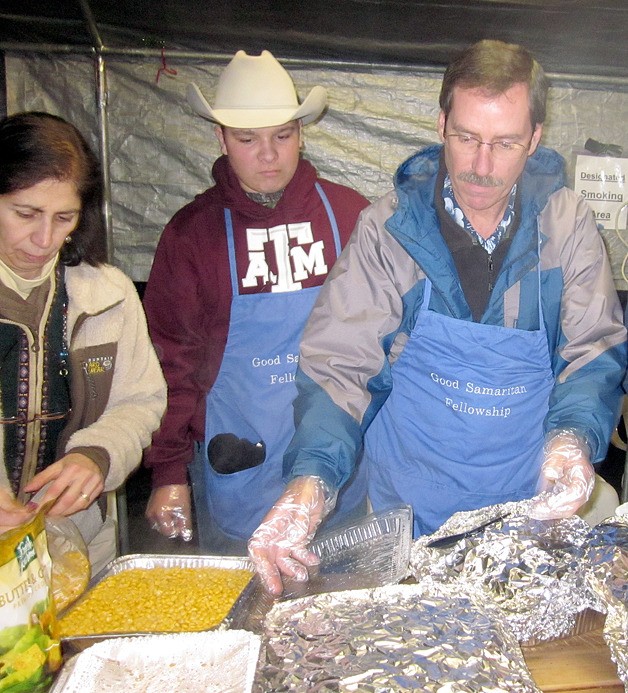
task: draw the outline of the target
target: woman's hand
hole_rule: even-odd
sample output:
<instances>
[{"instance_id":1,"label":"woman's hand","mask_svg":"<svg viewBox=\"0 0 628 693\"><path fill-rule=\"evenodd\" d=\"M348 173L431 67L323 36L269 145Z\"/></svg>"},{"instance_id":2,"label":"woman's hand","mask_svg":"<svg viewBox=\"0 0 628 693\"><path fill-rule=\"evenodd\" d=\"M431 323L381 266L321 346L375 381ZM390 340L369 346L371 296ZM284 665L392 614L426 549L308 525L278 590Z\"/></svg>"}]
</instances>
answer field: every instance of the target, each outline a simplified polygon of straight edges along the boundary
<instances>
[{"instance_id":1,"label":"woman's hand","mask_svg":"<svg viewBox=\"0 0 628 693\"><path fill-rule=\"evenodd\" d=\"M25 506L16 500L8 489L0 487L0 534L27 522L32 519L37 511L36 507Z\"/></svg>"},{"instance_id":2,"label":"woman's hand","mask_svg":"<svg viewBox=\"0 0 628 693\"><path fill-rule=\"evenodd\" d=\"M42 497L37 499L39 505L51 501L55 501L49 511L49 515L58 515L67 516L85 509L98 498L104 487L104 480L101 470L95 462L81 453L70 453L57 461L36 475L24 488L25 492L34 493L47 486Z\"/></svg>"}]
</instances>

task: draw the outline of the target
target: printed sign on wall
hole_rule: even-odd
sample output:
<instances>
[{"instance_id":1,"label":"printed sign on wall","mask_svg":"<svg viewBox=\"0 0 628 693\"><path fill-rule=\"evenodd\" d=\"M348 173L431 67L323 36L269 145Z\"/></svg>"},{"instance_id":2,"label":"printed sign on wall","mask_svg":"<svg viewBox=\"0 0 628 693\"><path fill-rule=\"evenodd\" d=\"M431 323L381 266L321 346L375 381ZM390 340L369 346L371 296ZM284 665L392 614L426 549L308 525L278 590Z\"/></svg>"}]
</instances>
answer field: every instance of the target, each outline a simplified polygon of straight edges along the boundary
<instances>
[{"instance_id":1,"label":"printed sign on wall","mask_svg":"<svg viewBox=\"0 0 628 693\"><path fill-rule=\"evenodd\" d=\"M628 212L628 189L626 185L628 170L628 158L577 154L576 159L574 190L585 199L594 212L595 218L603 236L610 257L617 289L628 289L627 281L624 275L624 268L628 244L627 216Z\"/></svg>"}]
</instances>

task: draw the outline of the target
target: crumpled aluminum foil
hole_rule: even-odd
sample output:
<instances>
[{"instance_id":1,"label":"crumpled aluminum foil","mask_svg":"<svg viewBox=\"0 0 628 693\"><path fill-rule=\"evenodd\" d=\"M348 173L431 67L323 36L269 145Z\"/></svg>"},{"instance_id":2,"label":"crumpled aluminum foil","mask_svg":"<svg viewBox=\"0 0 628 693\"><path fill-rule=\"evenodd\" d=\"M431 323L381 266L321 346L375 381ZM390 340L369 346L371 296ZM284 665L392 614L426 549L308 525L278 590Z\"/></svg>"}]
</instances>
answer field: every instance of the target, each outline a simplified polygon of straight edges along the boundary
<instances>
[{"instance_id":1,"label":"crumpled aluminum foil","mask_svg":"<svg viewBox=\"0 0 628 693\"><path fill-rule=\"evenodd\" d=\"M403 692L420 690L428 693L499 692L525 693L538 691L532 680L514 635L501 626L494 606L476 603L475 598L457 586L433 585L401 585L373 589L330 593L274 604L265 621L266 654L265 663L258 668L254 687L255 691L359 691L363 693Z\"/></svg>"},{"instance_id":2,"label":"crumpled aluminum foil","mask_svg":"<svg viewBox=\"0 0 628 693\"><path fill-rule=\"evenodd\" d=\"M586 522L577 516L561 520L547 521L535 520L527 515L529 500L493 506L454 515L435 534L419 538L413 545L410 559L411 573L417 581L462 585L476 595L478 601L498 605L503 617L519 641L546 640L561 636L572 630L577 614L587 608L595 608L597 603L587 589L584 545L590 528ZM432 548L429 544L440 538L469 532L468 536L462 536L451 546ZM472 528L489 525L473 534Z\"/></svg>"},{"instance_id":3,"label":"crumpled aluminum foil","mask_svg":"<svg viewBox=\"0 0 628 693\"><path fill-rule=\"evenodd\" d=\"M458 586L468 591L478 603L492 604L500 610L504 623L521 643L547 640L571 634L578 617L588 609L607 614L604 629L604 636L628 693L628 516L612 517L592 528L578 516L559 520L541 521L529 517L530 500L493 506L454 515L436 533L418 539L411 548L410 569L415 579L422 584ZM438 540L449 545L429 546Z\"/></svg>"},{"instance_id":4,"label":"crumpled aluminum foil","mask_svg":"<svg viewBox=\"0 0 628 693\"><path fill-rule=\"evenodd\" d=\"M587 583L591 592L598 598L607 614L604 630L604 637L611 651L612 658L618 669L618 674L628 690L628 516L624 515L607 519L590 530L585 546L584 562L587 567Z\"/></svg>"},{"instance_id":5,"label":"crumpled aluminum foil","mask_svg":"<svg viewBox=\"0 0 628 693\"><path fill-rule=\"evenodd\" d=\"M531 501L519 501L454 515L436 532L413 543L410 555L410 579L417 583L323 594L275 604L262 627L266 646L256 674L255 691L360 691L366 693L419 690L439 693L517 691L537 691L521 655L520 645L561 637L598 625L602 614L607 614L604 635L628 693L628 517L611 517L593 529L579 517L550 521L533 520L529 513Z\"/></svg>"}]
</instances>

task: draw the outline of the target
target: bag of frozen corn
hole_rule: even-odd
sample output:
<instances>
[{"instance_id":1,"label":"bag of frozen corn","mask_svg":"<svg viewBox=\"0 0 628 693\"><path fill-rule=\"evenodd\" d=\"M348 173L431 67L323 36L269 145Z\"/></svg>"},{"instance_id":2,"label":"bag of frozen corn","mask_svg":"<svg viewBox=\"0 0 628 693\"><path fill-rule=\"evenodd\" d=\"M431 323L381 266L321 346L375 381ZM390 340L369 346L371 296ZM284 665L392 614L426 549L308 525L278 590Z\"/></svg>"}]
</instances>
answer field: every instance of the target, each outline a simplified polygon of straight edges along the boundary
<instances>
[{"instance_id":1,"label":"bag of frozen corn","mask_svg":"<svg viewBox=\"0 0 628 693\"><path fill-rule=\"evenodd\" d=\"M91 566L87 547L77 527L68 517L60 516L47 516L45 522L48 549L52 563L51 587L57 614L59 614L83 594L89 582L91 575Z\"/></svg>"},{"instance_id":2,"label":"bag of frozen corn","mask_svg":"<svg viewBox=\"0 0 628 693\"><path fill-rule=\"evenodd\" d=\"M47 546L44 515L43 507L31 521L0 535L0 693L37 693L45 691L50 687L54 673L62 663L57 630L56 612L51 589L51 561Z\"/></svg>"}]
</instances>

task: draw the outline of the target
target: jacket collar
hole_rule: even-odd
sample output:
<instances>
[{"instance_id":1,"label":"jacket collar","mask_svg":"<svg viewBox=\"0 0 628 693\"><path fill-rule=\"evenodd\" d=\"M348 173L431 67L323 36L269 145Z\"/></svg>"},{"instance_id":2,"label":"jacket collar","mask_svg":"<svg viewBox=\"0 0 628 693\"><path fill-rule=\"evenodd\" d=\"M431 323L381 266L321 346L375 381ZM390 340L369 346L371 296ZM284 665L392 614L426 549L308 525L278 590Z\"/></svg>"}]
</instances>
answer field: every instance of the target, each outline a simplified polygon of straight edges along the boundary
<instances>
[{"instance_id":1,"label":"jacket collar","mask_svg":"<svg viewBox=\"0 0 628 693\"><path fill-rule=\"evenodd\" d=\"M528 160L520 179L523 213L535 216L545 207L550 196L559 189L565 186L565 163L563 157L553 150L540 146ZM398 167L394 177L394 185L398 196L400 209L412 199L415 208L425 210L433 207L434 185L441 161L443 145L431 145L410 157Z\"/></svg>"},{"instance_id":2,"label":"jacket collar","mask_svg":"<svg viewBox=\"0 0 628 693\"><path fill-rule=\"evenodd\" d=\"M438 244L433 231L438 222L434 201L435 187L441 161L442 145L432 145L406 160L398 169L393 180L398 199L398 208L387 223L387 228L404 245L402 237L407 234L407 229L412 240L428 246ZM521 194L521 214L524 225L529 226L530 220L534 220L546 205L550 196L559 189L565 186L564 159L556 152L544 147L538 147L533 156L529 157L519 183ZM407 226L408 216L413 218L414 222ZM442 252L442 246L434 249Z\"/></svg>"},{"instance_id":3,"label":"jacket collar","mask_svg":"<svg viewBox=\"0 0 628 693\"><path fill-rule=\"evenodd\" d=\"M312 194L317 177L316 170L312 164L304 159L300 159L294 175L286 187L280 200L274 208L269 208L252 200L243 190L235 173L229 163L228 157L223 155L214 162L212 173L216 186L219 190L224 205L233 209L237 209L239 214L257 221L272 217L279 212L289 210L295 207L302 211L306 206L304 201Z\"/></svg>"},{"instance_id":4,"label":"jacket collar","mask_svg":"<svg viewBox=\"0 0 628 693\"><path fill-rule=\"evenodd\" d=\"M80 263L79 265L65 268L65 281L70 303L68 310L68 322L74 322L77 317L83 314L94 315L104 312L125 299L125 292L120 283L114 280L114 268L107 265L102 265L98 267L93 267L85 263Z\"/></svg>"},{"instance_id":5,"label":"jacket collar","mask_svg":"<svg viewBox=\"0 0 628 693\"><path fill-rule=\"evenodd\" d=\"M427 275L449 307L452 315L465 316L468 312L451 255L442 236L438 231L439 225L434 199L436 183L441 161L442 145L432 145L406 160L397 170L394 180L398 201L397 209L386 223L386 227ZM557 152L540 146L533 156L529 157L519 183L521 198L521 217L519 227L505 260L491 299L491 303L518 280L538 262L538 252L537 217L547 203L550 196L565 185L563 158Z\"/></svg>"}]
</instances>

